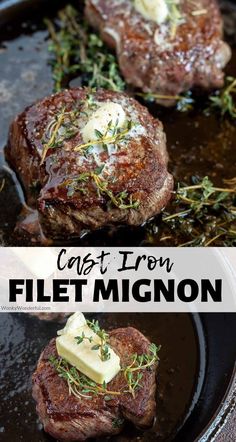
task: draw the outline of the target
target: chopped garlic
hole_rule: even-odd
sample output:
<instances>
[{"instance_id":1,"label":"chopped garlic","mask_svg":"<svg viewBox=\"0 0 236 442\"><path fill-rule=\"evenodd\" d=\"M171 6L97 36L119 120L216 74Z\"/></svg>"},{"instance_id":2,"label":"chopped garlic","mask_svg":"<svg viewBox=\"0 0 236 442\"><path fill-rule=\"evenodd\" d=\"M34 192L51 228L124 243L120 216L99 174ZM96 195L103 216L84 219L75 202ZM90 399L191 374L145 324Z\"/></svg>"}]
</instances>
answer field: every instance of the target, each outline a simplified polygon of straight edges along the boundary
<instances>
[{"instance_id":1,"label":"chopped garlic","mask_svg":"<svg viewBox=\"0 0 236 442\"><path fill-rule=\"evenodd\" d=\"M121 105L117 103L113 102L106 102L99 107L91 116L89 120L85 126L82 130L82 136L85 143L88 143L95 140L99 139L97 131L104 135L106 132L109 124L118 128L124 127L126 120L126 115Z\"/></svg>"},{"instance_id":2,"label":"chopped garlic","mask_svg":"<svg viewBox=\"0 0 236 442\"><path fill-rule=\"evenodd\" d=\"M145 18L149 20L155 21L159 25L163 23L167 20L169 13L168 7L166 1L164 0L134 0L134 5L137 11Z\"/></svg>"}]
</instances>

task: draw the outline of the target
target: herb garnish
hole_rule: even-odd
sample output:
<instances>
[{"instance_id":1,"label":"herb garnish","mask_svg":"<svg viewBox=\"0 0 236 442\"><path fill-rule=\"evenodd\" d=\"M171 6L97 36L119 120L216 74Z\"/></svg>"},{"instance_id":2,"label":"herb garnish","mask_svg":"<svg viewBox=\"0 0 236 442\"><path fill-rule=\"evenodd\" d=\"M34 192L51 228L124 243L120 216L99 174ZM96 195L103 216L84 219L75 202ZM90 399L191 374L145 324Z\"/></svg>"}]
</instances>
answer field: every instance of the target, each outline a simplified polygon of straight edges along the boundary
<instances>
[{"instance_id":1,"label":"herb garnish","mask_svg":"<svg viewBox=\"0 0 236 442\"><path fill-rule=\"evenodd\" d=\"M142 97L145 100L152 102L158 101L175 102L177 107L177 111L183 112L188 111L193 109L194 100L192 97L191 91L189 91L184 94L180 95L166 95L155 93L150 92L144 93L136 93L135 95Z\"/></svg>"},{"instance_id":2,"label":"herb garnish","mask_svg":"<svg viewBox=\"0 0 236 442\"><path fill-rule=\"evenodd\" d=\"M123 426L124 422L124 419L120 418L116 418L112 420L112 426L115 428L121 428L119 427Z\"/></svg>"},{"instance_id":3,"label":"herb garnish","mask_svg":"<svg viewBox=\"0 0 236 442\"><path fill-rule=\"evenodd\" d=\"M49 357L49 361L56 371L59 376L67 382L70 396L72 394L79 399L83 398L90 399L95 396L102 395L106 401L112 400L112 396L118 396L122 394L128 393L135 397L135 393L140 387L140 382L143 376L142 371L150 369L155 364L159 361L158 353L161 347L154 344L151 344L149 348L149 353L140 355L135 354L131 356L132 363L126 367L122 367L122 370L126 384L120 391L115 391L109 390L105 382L101 385L96 383L78 371L75 367L70 365L65 359L59 357L51 356ZM96 320L91 322L87 321L91 328L93 327L98 333L102 332Z\"/></svg>"},{"instance_id":4,"label":"herb garnish","mask_svg":"<svg viewBox=\"0 0 236 442\"><path fill-rule=\"evenodd\" d=\"M132 357L132 361L130 365L122 369L128 386L128 390L135 398L135 392L140 386L140 382L143 376L142 371L150 368L159 361L158 353L160 350L161 346L157 346L152 343L149 348L149 354L144 354L140 355L134 354Z\"/></svg>"},{"instance_id":5,"label":"herb garnish","mask_svg":"<svg viewBox=\"0 0 236 442\"><path fill-rule=\"evenodd\" d=\"M96 185L98 192L102 194L106 194L114 205L115 206L122 210L131 209L136 209L138 208L140 203L138 200L134 201L132 195L129 196L128 192L125 190L117 194L114 194L112 190L109 189L109 182L100 176L95 174L96 173L92 173L91 175Z\"/></svg>"},{"instance_id":6,"label":"herb garnish","mask_svg":"<svg viewBox=\"0 0 236 442\"><path fill-rule=\"evenodd\" d=\"M169 212L165 211L162 216L162 221L168 228L167 239L173 239L173 233L176 238L176 231L183 234L186 238L186 242L179 246L208 246L213 245L236 246L236 178L225 181L227 187L215 187L208 177L201 179L194 177L192 179L193 185L178 185L172 207L175 211Z\"/></svg>"},{"instance_id":7,"label":"herb garnish","mask_svg":"<svg viewBox=\"0 0 236 442\"><path fill-rule=\"evenodd\" d=\"M86 192L85 188L80 184L85 183L90 179L92 179L96 187L98 194L104 194L108 196L111 202L115 206L122 210L133 209L138 209L140 202L137 200L133 200L133 197L125 190L116 194L109 188L109 182L104 178L100 174L102 170L100 167L96 171L92 172L83 173L77 176L67 180L61 183L59 187L67 187L67 197L73 197L75 192L78 191L85 193Z\"/></svg>"},{"instance_id":8,"label":"herb garnish","mask_svg":"<svg viewBox=\"0 0 236 442\"><path fill-rule=\"evenodd\" d=\"M54 86L54 91L59 91L67 86L71 78L82 74L81 83L84 86L103 88L118 91L124 90L125 84L120 73L116 58L98 36L94 34L77 10L68 4L65 8L58 13L59 23L55 26L51 20L45 20L52 41L51 42L48 49L52 55L51 64L53 72Z\"/></svg>"},{"instance_id":9,"label":"herb garnish","mask_svg":"<svg viewBox=\"0 0 236 442\"><path fill-rule=\"evenodd\" d=\"M88 342L91 343L93 342L93 337L91 336L89 337L85 336L84 332L82 332L80 336L76 336L75 339L78 345L79 345L86 340L90 341Z\"/></svg>"},{"instance_id":10,"label":"herb garnish","mask_svg":"<svg viewBox=\"0 0 236 442\"><path fill-rule=\"evenodd\" d=\"M87 324L100 339L101 340L101 344L96 344L91 347L91 350L100 350L100 357L102 361L106 361L110 359L111 355L110 353L110 349L108 344L109 340L109 336L104 329L101 329L99 324L98 321L91 321L93 322L87 321ZM76 340L78 345L80 345L84 340L88 340L91 343L93 343L93 337L86 337L83 331L80 336L76 336L75 339Z\"/></svg>"},{"instance_id":11,"label":"herb garnish","mask_svg":"<svg viewBox=\"0 0 236 442\"><path fill-rule=\"evenodd\" d=\"M181 14L178 0L166 0L166 1L168 8L169 13L168 16L168 20L170 24L170 36L172 40L175 38L176 34L177 28L182 22L183 18Z\"/></svg>"},{"instance_id":12,"label":"herb garnish","mask_svg":"<svg viewBox=\"0 0 236 442\"><path fill-rule=\"evenodd\" d=\"M128 120L125 126L126 127L119 127L119 120L117 119L116 123L112 126L112 121L108 123L108 125L104 133L101 133L99 130L95 129L95 134L97 138L94 140L92 140L87 143L79 145L74 148L74 151L79 151L87 149L92 146L97 145L101 145L105 148L104 149L108 147L109 144L112 144L116 146L122 141L125 141L127 136L132 128L135 124L135 123L130 120Z\"/></svg>"},{"instance_id":13,"label":"herb garnish","mask_svg":"<svg viewBox=\"0 0 236 442\"><path fill-rule=\"evenodd\" d=\"M236 78L232 77L226 77L225 86L222 90L218 91L213 95L209 95L210 104L210 108L215 109L220 112L221 115L223 116L227 115L234 119L236 118Z\"/></svg>"},{"instance_id":14,"label":"herb garnish","mask_svg":"<svg viewBox=\"0 0 236 442\"><path fill-rule=\"evenodd\" d=\"M73 137L79 132L79 128L77 127L78 117L80 109L74 109L70 111L67 111L64 105L59 112L55 115L49 123L45 130L44 135L42 141L43 149L41 159L41 165L45 160L46 156L49 149L53 149L55 148L62 147L63 143Z\"/></svg>"},{"instance_id":15,"label":"herb garnish","mask_svg":"<svg viewBox=\"0 0 236 442\"><path fill-rule=\"evenodd\" d=\"M100 385L94 382L86 376L79 372L75 367L70 365L65 359L58 357L51 356L49 359L50 364L54 367L59 376L67 382L69 390L69 395L73 394L73 395L79 399L83 398L88 399L92 399L93 396L103 395L113 396L117 396L121 394L121 392L112 391L107 389L107 385L104 381L103 385Z\"/></svg>"}]
</instances>

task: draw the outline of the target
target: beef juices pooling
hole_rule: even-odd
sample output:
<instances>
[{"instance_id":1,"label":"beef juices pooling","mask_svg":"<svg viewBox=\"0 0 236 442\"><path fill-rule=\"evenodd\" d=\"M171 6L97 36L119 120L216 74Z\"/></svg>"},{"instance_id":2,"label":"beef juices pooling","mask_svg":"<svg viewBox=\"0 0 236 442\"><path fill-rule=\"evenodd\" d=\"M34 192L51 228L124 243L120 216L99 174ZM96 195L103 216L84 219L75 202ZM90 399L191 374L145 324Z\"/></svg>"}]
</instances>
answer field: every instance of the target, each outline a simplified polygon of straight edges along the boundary
<instances>
[{"instance_id":1,"label":"beef juices pooling","mask_svg":"<svg viewBox=\"0 0 236 442\"><path fill-rule=\"evenodd\" d=\"M224 78L223 70L232 55L229 47L223 40L223 24L218 5L215 0L200 0L196 1L180 0L170 2L166 0L109 0L86 0L86 6L85 13L89 23L99 31L103 40L116 51L121 71L126 81L130 84L147 92L170 96L175 96L195 86L206 88L217 88L223 86ZM172 100L164 100L160 97L158 101L165 105L172 104Z\"/></svg>"},{"instance_id":2,"label":"beef juices pooling","mask_svg":"<svg viewBox=\"0 0 236 442\"><path fill-rule=\"evenodd\" d=\"M166 205L170 198L174 180L167 170L168 157L166 147L166 139L161 122L151 116L146 108L127 95L103 90L91 91L85 88L77 88L64 91L46 98L27 108L22 114L18 115L11 125L6 153L7 160L17 174L23 186L28 205L37 209L44 233L50 238L78 236L85 230L90 230L113 224L139 225L160 212Z\"/></svg>"}]
</instances>

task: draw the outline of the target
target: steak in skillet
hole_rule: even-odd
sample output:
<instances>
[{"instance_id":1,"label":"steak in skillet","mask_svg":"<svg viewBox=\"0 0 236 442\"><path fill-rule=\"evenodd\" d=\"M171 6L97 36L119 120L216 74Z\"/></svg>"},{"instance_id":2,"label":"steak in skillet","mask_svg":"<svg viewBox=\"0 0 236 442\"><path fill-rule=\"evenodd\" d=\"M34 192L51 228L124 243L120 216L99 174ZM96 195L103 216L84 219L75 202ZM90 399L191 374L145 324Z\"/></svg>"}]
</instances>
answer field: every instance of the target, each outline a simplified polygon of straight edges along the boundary
<instances>
[{"instance_id":1,"label":"steak in skillet","mask_svg":"<svg viewBox=\"0 0 236 442\"><path fill-rule=\"evenodd\" d=\"M48 97L27 108L22 114L18 115L11 125L6 153L7 160L17 174L23 186L28 204L39 211L39 218L44 232L49 238L79 236L83 230L95 229L111 224L120 224L139 225L162 210L170 198L174 180L167 170L168 158L166 148L166 139L162 124L151 116L146 108L127 95L103 90L92 92L88 89L77 88L64 91ZM94 143L84 148L80 148L84 143L82 136L83 129L97 110L105 103L112 103L122 106L126 116L126 127L122 129L124 136L117 130L119 141L96 145L95 134L90 134ZM112 136L111 132L117 128L110 127L108 137Z\"/></svg>"},{"instance_id":2,"label":"steak in skillet","mask_svg":"<svg viewBox=\"0 0 236 442\"><path fill-rule=\"evenodd\" d=\"M99 30L102 38L107 44L116 50L120 68L125 79L128 83L147 92L156 93L162 95L177 95L195 86L206 88L217 88L223 85L224 78L223 69L231 57L230 47L222 40L223 26L218 4L216 0L200 0L196 1L182 0L176 2L181 17L173 35L173 23L169 19L159 25L154 21L146 19L135 8L132 0L86 0L86 16L91 25ZM171 104L171 101L163 101L163 104Z\"/></svg>"},{"instance_id":3,"label":"steak in skillet","mask_svg":"<svg viewBox=\"0 0 236 442\"><path fill-rule=\"evenodd\" d=\"M155 417L156 407L155 397L156 387L156 363L148 369L142 371L142 378L140 382L140 388L136 391L135 398L129 393L123 393L119 396L111 396L110 400L105 400L106 396L95 396L92 400L83 398L78 399L73 395L69 395L67 382L60 377L48 359L52 356L57 356L55 339L52 339L41 355L35 372L33 376L33 396L37 403L37 411L46 431L58 440L83 441L89 438L118 434L123 428L125 420L132 422L136 427L147 428L151 426ZM110 345L119 356L122 364L126 366L132 361L132 354L141 354L149 352L150 341L136 329L129 327L116 329L110 332ZM110 391L121 391L125 386L124 374L120 372L107 386Z\"/></svg>"}]
</instances>

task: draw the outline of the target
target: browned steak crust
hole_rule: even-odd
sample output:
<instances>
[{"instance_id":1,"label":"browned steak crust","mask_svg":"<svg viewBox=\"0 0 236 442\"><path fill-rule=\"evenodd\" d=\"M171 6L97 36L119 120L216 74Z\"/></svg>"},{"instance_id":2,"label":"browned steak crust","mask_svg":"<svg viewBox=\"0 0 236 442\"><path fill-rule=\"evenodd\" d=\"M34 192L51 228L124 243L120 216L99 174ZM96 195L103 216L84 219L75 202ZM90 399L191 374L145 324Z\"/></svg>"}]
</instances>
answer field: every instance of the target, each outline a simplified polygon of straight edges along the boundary
<instances>
[{"instance_id":1,"label":"browned steak crust","mask_svg":"<svg viewBox=\"0 0 236 442\"><path fill-rule=\"evenodd\" d=\"M166 140L162 124L151 116L147 110L135 100L124 94L102 90L93 93L92 98L96 106L111 101L121 104L129 120L134 120L138 124L132 130L132 136L128 136L126 142L118 146L117 151L110 154L105 148L99 155L99 162L106 166L102 172L103 177L108 183L108 188L115 195L119 195L123 190L127 192L126 202L130 198L134 201L139 201L139 207L126 209L115 206L105 193L99 191L92 178L87 178L85 182L79 182L78 189L69 195L67 182L76 182L77 177L94 171L99 166L90 152L74 151L75 146L83 144L81 131L88 119L83 111L91 92L87 89L77 88L64 91L46 98L29 107L13 121L10 128L8 144L6 151L6 155L10 164L17 173L23 185L28 204L37 208L40 214L40 221L47 236L52 237L62 237L80 234L83 229L96 229L110 224L125 223L132 225L139 225L162 210L169 200L174 181L167 170L167 161ZM78 127L76 133L67 140L61 146L48 149L45 161L41 164L43 146L42 142L49 126L63 110L67 112L80 111L76 123Z\"/></svg>"},{"instance_id":2,"label":"browned steak crust","mask_svg":"<svg viewBox=\"0 0 236 442\"><path fill-rule=\"evenodd\" d=\"M54 437L60 440L77 441L83 441L91 437L99 437L118 434L124 426L124 420L129 420L139 427L144 428L151 426L156 412L155 394L156 390L156 365L142 371L143 376L140 382L140 387L134 399L130 393L123 393L119 396L114 396L107 402L102 395L95 397L91 400L82 398L78 400L74 395L69 396L67 382L60 378L48 360L50 356L57 356L54 338L41 354L36 371L33 376L33 396L37 403L37 411L46 431ZM147 338L137 330L131 327L112 330L110 334L110 345L120 357L122 365L127 365L132 360L131 356L135 353L139 354L148 353L150 343ZM124 375L121 371L108 385L109 390L120 391L125 385Z\"/></svg>"},{"instance_id":3,"label":"browned steak crust","mask_svg":"<svg viewBox=\"0 0 236 442\"><path fill-rule=\"evenodd\" d=\"M142 15L137 12L130 0L86 0L86 16L92 26L98 29L104 41L116 49L120 68L127 82L147 92L153 92L166 95L177 95L195 86L199 86L205 88L222 87L224 76L222 70L230 59L231 53L229 46L222 41L222 21L217 0L202 0L196 1L180 0L179 8L184 22L178 25L175 36L171 37L170 24L166 23L158 25L153 21L144 19ZM203 11L204 13L197 14L197 11Z\"/></svg>"}]
</instances>

